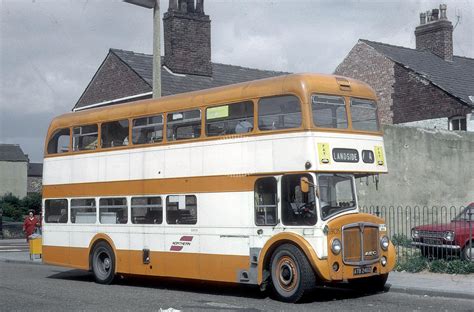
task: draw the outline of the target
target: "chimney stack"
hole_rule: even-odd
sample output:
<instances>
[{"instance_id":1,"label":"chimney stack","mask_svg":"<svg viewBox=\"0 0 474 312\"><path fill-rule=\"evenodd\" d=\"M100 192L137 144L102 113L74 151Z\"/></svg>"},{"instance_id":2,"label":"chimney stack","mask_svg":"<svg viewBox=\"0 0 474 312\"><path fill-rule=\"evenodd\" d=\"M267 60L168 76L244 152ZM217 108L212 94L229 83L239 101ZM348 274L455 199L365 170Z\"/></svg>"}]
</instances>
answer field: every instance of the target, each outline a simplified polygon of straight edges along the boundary
<instances>
[{"instance_id":1,"label":"chimney stack","mask_svg":"<svg viewBox=\"0 0 474 312\"><path fill-rule=\"evenodd\" d=\"M420 25L416 27L415 31L416 43L416 50L428 50L447 61L452 61L453 57L453 27L451 22L447 19L446 12L447 7L446 4L441 4L438 9L434 9L425 13L420 13Z\"/></svg>"},{"instance_id":2,"label":"chimney stack","mask_svg":"<svg viewBox=\"0 0 474 312\"><path fill-rule=\"evenodd\" d=\"M165 66L175 73L208 76L212 76L211 51L211 37L210 20L209 16L204 13L204 0L169 0L169 10L164 15L163 19L164 29L164 46L165 50L164 61Z\"/></svg>"}]
</instances>

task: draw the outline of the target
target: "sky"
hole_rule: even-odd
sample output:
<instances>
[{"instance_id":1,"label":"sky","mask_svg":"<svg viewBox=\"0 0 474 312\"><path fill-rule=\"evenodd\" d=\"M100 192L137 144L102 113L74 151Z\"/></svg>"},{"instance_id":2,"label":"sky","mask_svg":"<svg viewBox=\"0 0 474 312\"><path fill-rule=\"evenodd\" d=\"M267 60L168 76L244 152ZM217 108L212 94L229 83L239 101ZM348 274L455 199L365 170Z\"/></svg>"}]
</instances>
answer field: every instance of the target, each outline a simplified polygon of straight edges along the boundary
<instances>
[{"instance_id":1,"label":"sky","mask_svg":"<svg viewBox=\"0 0 474 312\"><path fill-rule=\"evenodd\" d=\"M44 139L50 120L63 113L70 112L108 52L110 47L152 54L152 10L139 7L117 0L28 0L0 0L0 143L18 143L32 162L42 162ZM211 35L212 61L222 63L262 69L295 72L332 73L360 38L413 48L415 44L414 28L419 24L419 13L438 7L440 3L446 3L448 19L457 24L454 30L454 54L474 58L474 1L468 0L396 0L214 0L205 0L205 13L211 17ZM161 13L168 9L168 0L160 0Z\"/></svg>"}]
</instances>

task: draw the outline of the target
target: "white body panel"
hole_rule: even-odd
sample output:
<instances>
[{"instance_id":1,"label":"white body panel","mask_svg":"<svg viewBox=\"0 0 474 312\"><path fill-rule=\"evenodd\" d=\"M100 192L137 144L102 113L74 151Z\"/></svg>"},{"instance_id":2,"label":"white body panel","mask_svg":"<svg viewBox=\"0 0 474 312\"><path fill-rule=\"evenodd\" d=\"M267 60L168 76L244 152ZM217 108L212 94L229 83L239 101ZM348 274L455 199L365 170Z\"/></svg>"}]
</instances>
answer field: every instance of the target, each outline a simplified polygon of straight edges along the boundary
<instances>
[{"instance_id":1,"label":"white body panel","mask_svg":"<svg viewBox=\"0 0 474 312\"><path fill-rule=\"evenodd\" d=\"M360 162L356 163L332 162L328 164L319 164L317 143L328 143L331 148L346 148L357 149L360 155L364 149L374 151L374 146L383 146L383 138L379 136L361 135L321 132L298 132L294 133L224 139L220 140L147 147L59 157L45 158L44 165L43 185L51 185L75 183L86 183L171 178L222 175L240 175L245 174L300 171L305 170L305 164L308 160L312 165L311 170L333 172L387 172L386 164L380 166L375 163L371 164Z\"/></svg>"}]
</instances>

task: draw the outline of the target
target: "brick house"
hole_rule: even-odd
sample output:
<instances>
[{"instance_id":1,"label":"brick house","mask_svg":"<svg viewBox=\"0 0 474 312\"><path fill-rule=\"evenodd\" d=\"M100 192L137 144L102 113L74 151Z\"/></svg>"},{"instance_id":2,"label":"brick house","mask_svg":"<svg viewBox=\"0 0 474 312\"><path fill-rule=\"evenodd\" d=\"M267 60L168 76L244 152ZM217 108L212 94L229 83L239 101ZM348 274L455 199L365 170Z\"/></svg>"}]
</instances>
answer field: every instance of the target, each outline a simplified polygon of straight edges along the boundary
<instances>
[{"instance_id":1,"label":"brick house","mask_svg":"<svg viewBox=\"0 0 474 312\"><path fill-rule=\"evenodd\" d=\"M342 62L335 70L335 74L356 78L369 84L376 90L379 100L379 116L384 124L401 124L429 128L474 131L474 59L453 55L453 26L446 16L446 5L440 5L440 10L436 9L420 14L420 25L416 27L415 33L416 39L416 49L397 46L360 39Z\"/></svg>"},{"instance_id":2,"label":"brick house","mask_svg":"<svg viewBox=\"0 0 474 312\"><path fill-rule=\"evenodd\" d=\"M287 74L282 72L255 69L211 62L211 22L209 16L204 13L203 1L183 0L171 0L168 10L163 16L164 34L164 55L162 59L161 77L162 91L163 96L215 87L253 80L277 76ZM76 111L99 106L110 105L152 97L152 73L153 55L115 49L111 49L83 93L73 108Z\"/></svg>"}]
</instances>

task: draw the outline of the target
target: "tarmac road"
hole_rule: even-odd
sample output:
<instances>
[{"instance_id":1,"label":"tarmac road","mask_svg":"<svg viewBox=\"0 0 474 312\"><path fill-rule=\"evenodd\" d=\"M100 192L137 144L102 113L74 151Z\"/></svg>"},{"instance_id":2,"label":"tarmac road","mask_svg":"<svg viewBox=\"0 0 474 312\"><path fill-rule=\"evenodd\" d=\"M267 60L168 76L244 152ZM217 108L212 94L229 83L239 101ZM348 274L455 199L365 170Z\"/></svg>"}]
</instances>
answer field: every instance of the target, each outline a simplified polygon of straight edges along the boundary
<instances>
[{"instance_id":1,"label":"tarmac road","mask_svg":"<svg viewBox=\"0 0 474 312\"><path fill-rule=\"evenodd\" d=\"M44 265L0 262L0 311L78 311L157 311L172 308L184 311L398 311L474 311L474 300L422 296L388 292L371 295L364 295L345 289L317 289L312 297L302 304L287 304L273 300L265 293L261 293L255 288L201 283L158 279L128 278L122 279L113 285L101 285L94 283L92 275L88 272Z\"/></svg>"}]
</instances>

